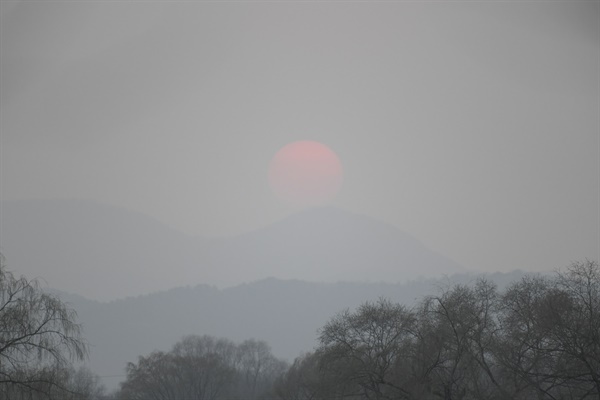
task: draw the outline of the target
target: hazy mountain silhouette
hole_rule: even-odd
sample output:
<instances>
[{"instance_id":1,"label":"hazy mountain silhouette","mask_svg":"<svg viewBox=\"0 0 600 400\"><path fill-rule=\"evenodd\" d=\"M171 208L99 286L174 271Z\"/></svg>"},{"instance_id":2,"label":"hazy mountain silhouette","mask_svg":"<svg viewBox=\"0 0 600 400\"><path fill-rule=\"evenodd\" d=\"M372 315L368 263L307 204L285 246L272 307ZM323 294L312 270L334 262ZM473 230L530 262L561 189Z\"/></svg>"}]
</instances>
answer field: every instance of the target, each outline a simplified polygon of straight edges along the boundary
<instances>
[{"instance_id":1,"label":"hazy mountain silhouette","mask_svg":"<svg viewBox=\"0 0 600 400\"><path fill-rule=\"evenodd\" d=\"M1 250L5 257L8 268L29 278L39 277L47 281L51 287L84 295L90 298L106 300L160 290L189 283L189 270L195 269L204 245L202 240L185 235L145 215L119 208L81 200L29 200L3 202L0 226Z\"/></svg>"},{"instance_id":2,"label":"hazy mountain silhouette","mask_svg":"<svg viewBox=\"0 0 600 400\"><path fill-rule=\"evenodd\" d=\"M368 217L329 207L306 210L262 229L230 238L205 238L186 235L140 213L82 200L37 200L6 202L2 203L1 250L6 257L9 268L30 277L37 276L46 279L50 286L96 299L108 300L127 296L143 294L189 284L213 284L224 287L271 277L321 282L351 281L370 282L384 281L395 282L464 271L458 264L428 249L421 242L393 226Z\"/></svg>"},{"instance_id":3,"label":"hazy mountain silhouette","mask_svg":"<svg viewBox=\"0 0 600 400\"><path fill-rule=\"evenodd\" d=\"M89 364L93 371L104 377L103 382L109 387L114 387L122 380L126 363L137 360L139 355L146 355L155 350L167 350L184 335L192 334L225 337L238 342L251 338L263 340L270 344L276 356L291 361L303 352L311 351L317 343L318 330L338 312L348 308L352 309L366 301L375 301L382 297L410 306L425 295L437 293L441 289L455 283L474 282L475 276L471 274L458 274L448 278L419 280L403 283L315 283L293 280L280 280L272 278L224 289L204 285L175 288L167 291L105 303L88 300L78 295L59 293L61 297L76 309L91 347ZM523 273L518 271L507 274L496 274L488 276L501 287L512 281L520 279Z\"/></svg>"},{"instance_id":4,"label":"hazy mountain silhouette","mask_svg":"<svg viewBox=\"0 0 600 400\"><path fill-rule=\"evenodd\" d=\"M457 263L430 250L418 240L395 227L371 218L331 207L324 207L305 210L267 227L245 234L215 242L211 253L215 265L222 266L219 272L228 271L245 281L251 281L261 277L274 276L278 278L325 282L348 281L373 282L381 281L394 282L415 278L419 276L428 277L465 271ZM220 282L216 276L214 282L230 284L227 280ZM245 266L253 266L250 271Z\"/></svg>"}]
</instances>

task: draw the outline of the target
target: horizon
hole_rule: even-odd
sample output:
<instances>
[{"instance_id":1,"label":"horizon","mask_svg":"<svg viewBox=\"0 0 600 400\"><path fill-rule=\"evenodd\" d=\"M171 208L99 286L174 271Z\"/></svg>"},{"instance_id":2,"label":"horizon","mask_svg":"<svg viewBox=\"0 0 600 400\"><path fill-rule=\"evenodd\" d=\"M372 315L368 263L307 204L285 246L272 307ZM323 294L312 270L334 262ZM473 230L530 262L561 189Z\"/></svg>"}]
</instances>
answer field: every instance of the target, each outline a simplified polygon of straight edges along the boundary
<instances>
[{"instance_id":1,"label":"horizon","mask_svg":"<svg viewBox=\"0 0 600 400\"><path fill-rule=\"evenodd\" d=\"M303 388L315 389L313 398L335 398L328 388L366 396L375 383L396 376L373 392L373 397L434 399L462 394L473 399L585 395L598 392L600 305L600 269L600 1L253 1L126 1L0 0L0 259L0 343L0 398L30 397L31 381L47 370L60 388L90 388L86 400L153 397L146 390L169 380L169 371L147 373L162 379L136 384L136 368L161 367L152 360L190 359L189 365L222 365L233 377L212 400L273 398L298 399ZM376 370L353 370L358 353L332 363L319 357L331 350L335 334L352 325L363 338L395 338L383 347L403 352L372 362ZM181 364L167 391L177 400L197 390L198 372ZM39 335L42 351L34 355L26 338L36 339L38 322L57 328ZM262 372L260 391L248 381L250 364L271 366ZM361 381L383 365L394 369L370 382ZM325 373L313 367L323 362L333 368ZM43 293L57 290L64 302ZM189 351L213 347L210 354ZM368 343L369 354L383 354ZM495 282L478 281L483 274Z\"/></svg>"},{"instance_id":2,"label":"horizon","mask_svg":"<svg viewBox=\"0 0 600 400\"><path fill-rule=\"evenodd\" d=\"M467 269L490 271L513 269L540 270L585 258L600 259L600 43L599 2L358 2L183 2L46 2L2 1L0 9L1 43L0 200L83 198L145 214L185 234L230 237L268 226L318 201L388 223L406 232ZM280 150L298 141L311 141L330 149L315 170L315 148L292 163L293 153L272 172L268 170Z\"/></svg>"},{"instance_id":3,"label":"horizon","mask_svg":"<svg viewBox=\"0 0 600 400\"><path fill-rule=\"evenodd\" d=\"M190 236L140 212L86 200L54 200L4 201L1 206L8 212L3 218L3 251L8 268L31 277L40 277L51 287L97 300L108 300L145 294L191 284L209 284L221 289L272 277L278 279L296 279L308 282L401 282L413 279L434 277L470 271L424 243L419 239L387 222L329 205L303 209L271 224L252 231L226 237L210 237ZM112 273L119 273L120 286L112 285ZM362 260L373 264L366 270L361 267ZM42 253L30 252L31 247L40 249ZM106 282L107 287L98 287L99 282ZM162 267L166 262L171 264L167 270ZM47 270L55 271L50 275L44 275ZM474 273L486 272L482 270L470 270ZM135 283L135 290L126 289Z\"/></svg>"}]
</instances>

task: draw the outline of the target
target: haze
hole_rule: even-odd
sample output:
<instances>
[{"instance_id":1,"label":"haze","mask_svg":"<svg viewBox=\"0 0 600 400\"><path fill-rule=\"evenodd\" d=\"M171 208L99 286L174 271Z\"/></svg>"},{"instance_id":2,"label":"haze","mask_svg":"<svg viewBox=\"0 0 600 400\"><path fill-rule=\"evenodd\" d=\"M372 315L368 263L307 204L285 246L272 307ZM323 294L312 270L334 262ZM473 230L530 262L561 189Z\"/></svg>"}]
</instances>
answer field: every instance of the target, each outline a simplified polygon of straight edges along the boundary
<instances>
[{"instance_id":1,"label":"haze","mask_svg":"<svg viewBox=\"0 0 600 400\"><path fill-rule=\"evenodd\" d=\"M244 2L1 2L2 198L5 202L29 199L81 199L138 212L191 236L231 236L254 231L302 211L279 200L268 187L268 163L278 149L295 140L315 140L325 144L338 154L344 166L344 186L330 206L391 224L465 268L478 271L551 270L583 258L598 259L599 227L599 30L597 2ZM2 244L9 266L11 249Z\"/></svg>"},{"instance_id":2,"label":"haze","mask_svg":"<svg viewBox=\"0 0 600 400\"><path fill-rule=\"evenodd\" d=\"M581 307L584 292L598 304L600 244L600 3L596 1L281 1L0 1L0 254L0 299L11 299L0 307L0 340L10 344L0 350L0 397L11 398L12 376L21 379L38 370L41 356L28 358L30 346L18 347L22 329L35 326L35 302L28 302L27 314L5 293L16 275L39 279L42 289L57 294L75 310L89 348L90 383L112 390L122 388L121 394L87 396L93 400L139 397L150 385L135 386L130 363L157 350L167 352L187 334L201 346L217 342L204 334L237 342L247 358L258 344L274 365L263 387L270 388L290 371L284 362L331 342L317 336L334 316L345 319L367 301L392 311L368 326L403 327L410 320L424 336L389 335L424 357L415 361L439 360L431 368L408 366L391 374L402 378L420 370L432 372L431 388L446 375L435 368L472 361L465 376L476 377L473 388L500 388L504 399L543 379L529 377L532 367L500 369L504 381L480 384L490 372L477 369L492 361L496 367L519 349L532 349L528 338L540 338L531 360L560 385L591 395L598 387L597 306ZM308 174L294 163L293 174L269 169L277 150L297 141L322 143L338 156L329 155ZM529 273L551 271L571 265L571 275L555 275L533 289L550 306L519 314L502 291L511 282L526 282L510 293L527 294L539 280ZM466 347L443 322L444 295L427 305L424 296L449 287L451 281L467 284L454 288L456 313L447 321L465 327ZM533 335L524 335L509 322L532 316ZM220 398L235 390L245 399L259 399L236 380ZM288 176L303 176L309 189L288 184ZM478 272L488 273L492 283L472 285ZM73 342L60 340L61 349L48 355L51 362ZM403 366L405 356L373 365ZM546 361L557 351L559 374ZM427 358L436 345L448 356ZM589 391L582 377L590 375L596 380ZM561 380L564 371L572 374L574 385ZM469 358L455 353L477 348ZM235 368L231 376L250 376ZM297 375L328 377L320 372ZM297 203L298 193L309 193Z\"/></svg>"}]
</instances>

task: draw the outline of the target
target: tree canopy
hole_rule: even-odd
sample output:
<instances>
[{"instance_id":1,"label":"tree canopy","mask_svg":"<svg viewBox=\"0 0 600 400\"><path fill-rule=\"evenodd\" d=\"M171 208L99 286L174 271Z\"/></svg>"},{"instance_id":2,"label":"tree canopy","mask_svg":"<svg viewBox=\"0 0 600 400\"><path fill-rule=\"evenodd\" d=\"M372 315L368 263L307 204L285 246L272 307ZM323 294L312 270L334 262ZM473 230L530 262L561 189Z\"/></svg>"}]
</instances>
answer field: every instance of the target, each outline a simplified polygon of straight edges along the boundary
<instances>
[{"instance_id":1,"label":"tree canopy","mask_svg":"<svg viewBox=\"0 0 600 400\"><path fill-rule=\"evenodd\" d=\"M316 350L298 359L277 383L275 393L283 400L377 399L462 400L491 399L600 399L600 269L597 262L586 261L573 264L552 276L528 275L501 292L487 279L479 279L471 285L456 285L423 299L411 310L383 299L375 303L366 303L354 311L346 310L333 317L322 329L319 338L320 344Z\"/></svg>"}]
</instances>

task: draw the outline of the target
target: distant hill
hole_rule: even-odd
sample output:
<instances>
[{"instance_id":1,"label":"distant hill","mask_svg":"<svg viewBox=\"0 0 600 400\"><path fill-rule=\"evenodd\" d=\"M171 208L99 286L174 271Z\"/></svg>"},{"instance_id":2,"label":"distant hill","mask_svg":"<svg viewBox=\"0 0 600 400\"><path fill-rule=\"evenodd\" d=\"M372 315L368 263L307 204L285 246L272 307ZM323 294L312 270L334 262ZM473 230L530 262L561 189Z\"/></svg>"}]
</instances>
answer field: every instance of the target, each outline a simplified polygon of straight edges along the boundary
<instances>
[{"instance_id":1,"label":"distant hill","mask_svg":"<svg viewBox=\"0 0 600 400\"><path fill-rule=\"evenodd\" d=\"M19 274L42 278L76 309L91 347L90 366L109 388L115 388L123 376L126 363L157 349L167 350L185 334L207 334L239 341L252 338L268 341L277 356L291 361L303 351L310 351L316 343L317 330L337 312L382 297L408 304L453 282L474 280L474 274L454 274L464 269L452 261L430 250L416 239L392 226L367 217L332 208L311 209L289 217L263 229L230 238L205 238L188 236L142 214L92 202L55 200L3 202L0 224L0 247L10 269ZM493 279L501 285L523 274L494 274ZM109 302L95 301L117 299Z\"/></svg>"},{"instance_id":2,"label":"distant hill","mask_svg":"<svg viewBox=\"0 0 600 400\"><path fill-rule=\"evenodd\" d=\"M233 283L225 277L233 275L245 282L271 276L279 278L324 282L350 281L355 282L396 282L419 277L429 277L466 271L461 266L449 259L432 251L415 238L393 226L365 216L330 207L324 207L305 210L267 227L245 234L215 241L210 254L213 265L219 265L219 273L228 272L223 275L215 276L214 282L227 285Z\"/></svg>"},{"instance_id":3,"label":"distant hill","mask_svg":"<svg viewBox=\"0 0 600 400\"><path fill-rule=\"evenodd\" d=\"M105 300L151 292L188 284L191 271L196 270L204 250L204 241L181 233L145 215L119 208L81 200L28 200L3 202L0 224L0 248L5 257L8 268L27 277L40 277L54 288L84 295L89 298Z\"/></svg>"},{"instance_id":4,"label":"distant hill","mask_svg":"<svg viewBox=\"0 0 600 400\"><path fill-rule=\"evenodd\" d=\"M225 287L271 277L321 282L353 281L358 282L400 282L421 277L430 277L465 271L457 263L427 248L423 243L393 226L368 217L329 207L310 209L287 218L263 229L230 238L205 238L186 235L140 213L82 200L33 200L3 202L0 224L0 248L10 268L29 277L36 276L45 279L50 286L94 299L107 300L143 294L189 284L209 284Z\"/></svg>"},{"instance_id":5,"label":"distant hill","mask_svg":"<svg viewBox=\"0 0 600 400\"><path fill-rule=\"evenodd\" d=\"M382 297L411 306L425 295L437 293L441 288L456 283L473 282L476 276L469 274L459 274L449 278L412 281L404 284L368 283L312 283L294 280L280 280L272 278L224 289L203 285L192 287L182 287L148 295L123 299L107 303L92 301L79 296L60 293L61 297L76 309L91 347L89 363L91 370L104 377L103 382L112 389L123 379L124 369L127 362L136 361L139 355L146 355L154 350L167 350L185 334L205 334L228 338L237 341L253 338L264 340L270 344L276 356L292 361L295 357L314 348L319 328L338 312L348 308L352 309L366 301L375 301ZM501 286L522 277L521 271L508 274L495 274L488 277Z\"/></svg>"}]
</instances>

